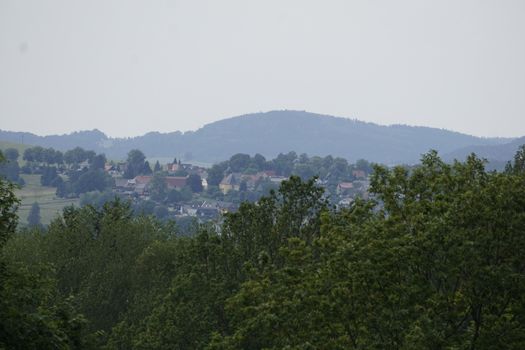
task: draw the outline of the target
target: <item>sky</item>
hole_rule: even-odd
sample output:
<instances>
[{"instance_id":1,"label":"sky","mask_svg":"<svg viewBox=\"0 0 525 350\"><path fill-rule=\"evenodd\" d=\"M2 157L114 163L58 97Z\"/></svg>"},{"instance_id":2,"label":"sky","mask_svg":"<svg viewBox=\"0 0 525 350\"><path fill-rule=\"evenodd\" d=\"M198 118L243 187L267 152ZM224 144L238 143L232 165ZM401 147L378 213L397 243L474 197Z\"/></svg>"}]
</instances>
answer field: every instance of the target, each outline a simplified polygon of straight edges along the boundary
<instances>
[{"instance_id":1,"label":"sky","mask_svg":"<svg viewBox=\"0 0 525 350\"><path fill-rule=\"evenodd\" d=\"M59 134L96 128L113 137L137 136L150 131L166 132L194 130L210 122L242 114L281 109L303 110L385 124L422 125L450 129L474 135L515 137L525 135L525 1L521 0L252 0L186 0L182 1L140 0L0 0L0 129L32 132L40 135Z\"/></svg>"}]
</instances>

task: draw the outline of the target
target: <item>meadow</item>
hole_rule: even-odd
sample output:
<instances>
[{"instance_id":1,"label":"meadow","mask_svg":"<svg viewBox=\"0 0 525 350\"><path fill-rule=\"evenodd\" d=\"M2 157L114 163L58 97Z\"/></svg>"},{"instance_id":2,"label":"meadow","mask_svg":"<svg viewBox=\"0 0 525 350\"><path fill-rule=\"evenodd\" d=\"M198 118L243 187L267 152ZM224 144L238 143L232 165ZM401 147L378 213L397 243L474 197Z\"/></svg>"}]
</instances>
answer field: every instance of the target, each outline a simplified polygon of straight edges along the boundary
<instances>
[{"instance_id":1,"label":"meadow","mask_svg":"<svg viewBox=\"0 0 525 350\"><path fill-rule=\"evenodd\" d=\"M40 175L21 175L25 181L25 185L23 188L16 190L16 195L21 201L18 211L19 221L22 226L27 224L27 218L32 205L36 201L40 207L41 223L46 225L50 223L52 219L59 215L64 207L71 205L79 205L79 199L65 199L56 197L56 188L52 187L42 186L40 183Z\"/></svg>"}]
</instances>

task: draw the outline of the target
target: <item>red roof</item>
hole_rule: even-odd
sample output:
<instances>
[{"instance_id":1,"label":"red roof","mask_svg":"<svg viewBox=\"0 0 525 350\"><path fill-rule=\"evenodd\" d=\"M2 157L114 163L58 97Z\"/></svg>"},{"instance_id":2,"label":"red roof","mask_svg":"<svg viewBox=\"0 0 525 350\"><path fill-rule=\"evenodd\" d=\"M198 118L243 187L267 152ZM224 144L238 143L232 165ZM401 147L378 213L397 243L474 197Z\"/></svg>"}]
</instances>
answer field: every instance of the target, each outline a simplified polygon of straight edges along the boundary
<instances>
[{"instance_id":1,"label":"red roof","mask_svg":"<svg viewBox=\"0 0 525 350\"><path fill-rule=\"evenodd\" d=\"M168 176L169 177L165 177L166 182L168 187L171 188L181 188L187 185L186 184L187 179L186 177L182 177Z\"/></svg>"},{"instance_id":2,"label":"red roof","mask_svg":"<svg viewBox=\"0 0 525 350\"><path fill-rule=\"evenodd\" d=\"M343 183L339 183L339 185L338 185L340 189L344 190L348 189L352 189L353 188L353 184L350 182L341 182Z\"/></svg>"},{"instance_id":3,"label":"red roof","mask_svg":"<svg viewBox=\"0 0 525 350\"><path fill-rule=\"evenodd\" d=\"M136 184L149 184L153 177L151 176L136 176L134 179Z\"/></svg>"}]
</instances>

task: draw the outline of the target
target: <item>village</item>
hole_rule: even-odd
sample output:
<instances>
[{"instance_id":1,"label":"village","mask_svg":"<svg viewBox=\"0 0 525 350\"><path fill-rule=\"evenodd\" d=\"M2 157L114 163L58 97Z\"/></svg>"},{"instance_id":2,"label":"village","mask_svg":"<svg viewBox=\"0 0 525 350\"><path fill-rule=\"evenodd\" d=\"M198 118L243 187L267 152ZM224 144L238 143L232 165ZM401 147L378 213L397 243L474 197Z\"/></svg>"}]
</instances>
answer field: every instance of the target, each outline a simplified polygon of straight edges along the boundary
<instances>
[{"instance_id":1,"label":"village","mask_svg":"<svg viewBox=\"0 0 525 350\"><path fill-rule=\"evenodd\" d=\"M175 162L162 165L160 169L148 175L138 175L130 179L124 177L127 166L126 162L116 163L106 163L104 171L114 179L113 194L129 199L136 203L152 201L167 208L168 216L177 219L188 217L196 218L200 222L219 220L222 214L236 211L243 200L255 201L263 195L267 195L271 189L277 190L281 182L287 180L287 176L277 175L276 170L265 170L250 174L239 172L230 172L226 170L224 175L218 184L209 183L209 168L186 163ZM324 188L328 197L332 203L338 207L348 207L357 198L368 199L368 189L370 184L367 173L363 170L352 170L353 181L340 181L334 184L329 179L318 178L315 183ZM166 193L165 198L155 196L153 192L158 191L159 184L154 184L156 178L162 178L165 186L161 191ZM179 196L178 200L170 200L170 193L187 194ZM190 185L191 178L200 180L200 186Z\"/></svg>"}]
</instances>

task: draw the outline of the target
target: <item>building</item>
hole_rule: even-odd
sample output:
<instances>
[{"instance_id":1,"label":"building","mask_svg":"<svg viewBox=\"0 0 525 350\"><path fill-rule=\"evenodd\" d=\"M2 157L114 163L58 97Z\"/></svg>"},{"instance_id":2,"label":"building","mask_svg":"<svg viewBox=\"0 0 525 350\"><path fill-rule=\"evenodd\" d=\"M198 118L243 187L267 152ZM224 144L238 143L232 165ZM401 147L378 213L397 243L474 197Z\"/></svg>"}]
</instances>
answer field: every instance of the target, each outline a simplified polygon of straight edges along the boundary
<instances>
[{"instance_id":1,"label":"building","mask_svg":"<svg viewBox=\"0 0 525 350\"><path fill-rule=\"evenodd\" d=\"M239 190L241 181L239 176L233 173L230 174L223 178L219 185L219 189L225 194L232 190Z\"/></svg>"}]
</instances>

